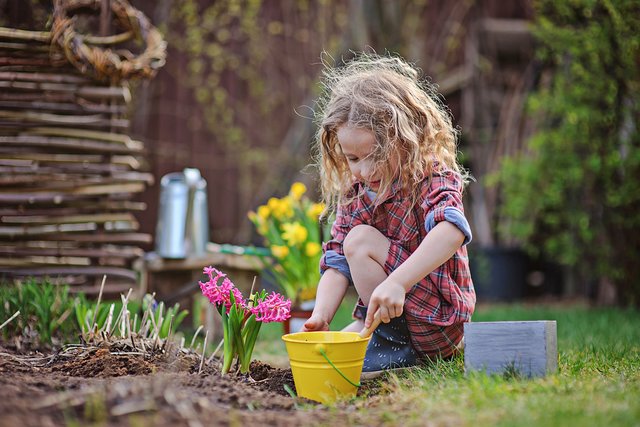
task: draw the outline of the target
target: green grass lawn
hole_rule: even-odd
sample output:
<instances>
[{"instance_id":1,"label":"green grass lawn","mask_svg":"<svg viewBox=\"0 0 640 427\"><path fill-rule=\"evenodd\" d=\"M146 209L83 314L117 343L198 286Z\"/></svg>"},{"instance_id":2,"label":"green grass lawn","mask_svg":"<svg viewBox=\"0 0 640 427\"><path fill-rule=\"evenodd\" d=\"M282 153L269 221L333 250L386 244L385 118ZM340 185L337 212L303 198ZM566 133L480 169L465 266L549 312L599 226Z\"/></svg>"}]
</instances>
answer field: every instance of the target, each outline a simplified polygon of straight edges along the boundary
<instances>
[{"instance_id":1,"label":"green grass lawn","mask_svg":"<svg viewBox=\"0 0 640 427\"><path fill-rule=\"evenodd\" d=\"M478 307L473 321L514 320L557 320L559 367L558 373L545 378L529 379L472 373L465 376L463 357L447 362L441 362L407 373L382 378L382 393L372 397L362 396L349 403L360 410L348 412L349 424L372 425L412 425L527 426L533 425L548 426L640 426L640 312L616 309L593 309L582 306L559 307L555 306L493 305ZM286 365L286 352L280 338L281 326L266 324L255 354L257 359ZM331 328L336 329L350 321L351 301L342 306Z\"/></svg>"}]
</instances>

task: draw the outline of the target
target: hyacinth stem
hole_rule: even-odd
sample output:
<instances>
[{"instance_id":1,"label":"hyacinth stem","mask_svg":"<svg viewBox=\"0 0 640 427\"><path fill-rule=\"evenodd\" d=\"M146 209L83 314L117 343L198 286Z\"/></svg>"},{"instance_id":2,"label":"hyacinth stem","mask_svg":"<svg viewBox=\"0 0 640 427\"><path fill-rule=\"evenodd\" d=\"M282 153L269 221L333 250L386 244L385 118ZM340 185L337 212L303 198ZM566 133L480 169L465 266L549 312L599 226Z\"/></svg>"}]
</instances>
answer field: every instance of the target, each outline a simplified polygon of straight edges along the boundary
<instances>
[{"instance_id":1,"label":"hyacinth stem","mask_svg":"<svg viewBox=\"0 0 640 427\"><path fill-rule=\"evenodd\" d=\"M231 338L234 347L235 353L238 357L241 363L244 357L245 349L242 334L242 323L244 319L244 310L239 310L235 303L231 307L229 313L229 326Z\"/></svg>"},{"instance_id":2,"label":"hyacinth stem","mask_svg":"<svg viewBox=\"0 0 640 427\"><path fill-rule=\"evenodd\" d=\"M231 367L235 352L234 353L233 342L231 336L229 324L229 316L223 311L221 314L222 319L223 333L223 338L224 342L223 347L223 364L221 372L223 375L229 372Z\"/></svg>"},{"instance_id":3,"label":"hyacinth stem","mask_svg":"<svg viewBox=\"0 0 640 427\"><path fill-rule=\"evenodd\" d=\"M249 371L250 365L252 359L252 355L254 348L262 323L255 320L255 315L250 316L245 325L244 334L244 353L240 359L241 363L241 373L246 373Z\"/></svg>"}]
</instances>

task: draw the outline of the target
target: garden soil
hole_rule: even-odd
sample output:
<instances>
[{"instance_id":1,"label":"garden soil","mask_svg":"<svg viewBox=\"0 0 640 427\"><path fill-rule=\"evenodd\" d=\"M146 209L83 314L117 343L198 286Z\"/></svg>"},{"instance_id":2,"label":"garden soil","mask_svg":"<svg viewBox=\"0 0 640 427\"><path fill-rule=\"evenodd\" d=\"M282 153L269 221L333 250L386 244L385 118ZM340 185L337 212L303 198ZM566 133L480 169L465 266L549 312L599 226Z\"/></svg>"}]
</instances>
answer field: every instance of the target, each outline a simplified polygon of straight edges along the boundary
<instances>
[{"instance_id":1,"label":"garden soil","mask_svg":"<svg viewBox=\"0 0 640 427\"><path fill-rule=\"evenodd\" d=\"M348 402L329 408L304 399L292 397L286 389L295 390L291 371L255 361L251 364L251 376L236 374L221 375L214 363L201 365L201 358L195 353L164 352L154 355L125 351L111 345L107 347L76 346L61 352L19 354L7 346L0 348L0 426L57 426L66 425L135 426L204 426L213 425L232 426L253 423L262 425L287 426L343 424L356 409ZM378 393L373 387L359 393Z\"/></svg>"}]
</instances>

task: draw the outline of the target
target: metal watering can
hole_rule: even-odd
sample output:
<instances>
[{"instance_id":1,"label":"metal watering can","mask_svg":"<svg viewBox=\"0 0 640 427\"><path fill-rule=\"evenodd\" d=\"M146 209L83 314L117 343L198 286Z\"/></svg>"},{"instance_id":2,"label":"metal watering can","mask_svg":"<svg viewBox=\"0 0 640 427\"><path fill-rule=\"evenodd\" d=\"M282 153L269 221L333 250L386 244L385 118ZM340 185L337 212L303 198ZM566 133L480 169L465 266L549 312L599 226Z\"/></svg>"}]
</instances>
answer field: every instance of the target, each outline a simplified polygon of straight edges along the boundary
<instances>
[{"instance_id":1,"label":"metal watering can","mask_svg":"<svg viewBox=\"0 0 640 427\"><path fill-rule=\"evenodd\" d=\"M207 195L207 183L202 177L199 170L194 168L185 168L183 172L170 173L162 177L158 220L156 229L155 250L158 255L164 258L185 258L204 255L209 238L208 206Z\"/></svg>"}]
</instances>

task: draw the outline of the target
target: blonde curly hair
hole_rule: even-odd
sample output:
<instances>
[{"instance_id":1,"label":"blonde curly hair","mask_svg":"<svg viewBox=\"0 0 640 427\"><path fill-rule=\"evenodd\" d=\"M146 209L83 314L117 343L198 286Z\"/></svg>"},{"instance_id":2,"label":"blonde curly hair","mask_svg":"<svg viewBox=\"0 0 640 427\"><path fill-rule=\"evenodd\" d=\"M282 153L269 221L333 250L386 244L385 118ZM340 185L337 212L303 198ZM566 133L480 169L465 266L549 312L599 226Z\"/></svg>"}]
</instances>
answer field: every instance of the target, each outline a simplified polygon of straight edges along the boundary
<instances>
[{"instance_id":1,"label":"blonde curly hair","mask_svg":"<svg viewBox=\"0 0 640 427\"><path fill-rule=\"evenodd\" d=\"M400 58L361 53L342 67L326 67L322 79L323 94L317 103L316 116L318 131L316 136L315 163L320 173L322 197L327 207L325 214L334 211L341 204L348 203L360 195L350 192L354 183L347 160L337 139L337 130L344 125L370 130L375 135L375 147L372 154L377 175L381 180L378 194L384 194L391 190L392 184L397 181L400 190L415 201L418 197L422 180L431 178L436 161L440 167L460 173L466 181L466 174L457 161L457 130L453 127L449 113L438 101L437 93L431 84L421 79L418 69Z\"/></svg>"}]
</instances>

